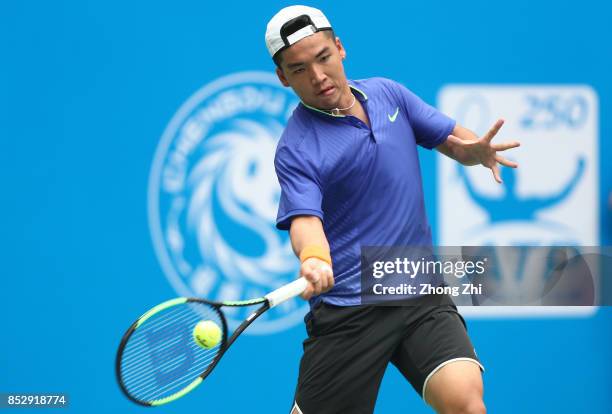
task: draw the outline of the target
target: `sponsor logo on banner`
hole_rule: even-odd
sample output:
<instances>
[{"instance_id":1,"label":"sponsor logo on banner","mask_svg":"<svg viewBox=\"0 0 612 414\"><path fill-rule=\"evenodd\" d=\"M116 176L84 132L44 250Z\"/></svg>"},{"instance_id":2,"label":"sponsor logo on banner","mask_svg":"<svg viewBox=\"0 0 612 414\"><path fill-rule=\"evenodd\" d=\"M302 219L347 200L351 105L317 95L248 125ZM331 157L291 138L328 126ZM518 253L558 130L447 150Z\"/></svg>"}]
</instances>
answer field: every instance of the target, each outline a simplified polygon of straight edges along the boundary
<instances>
[{"instance_id":1,"label":"sponsor logo on banner","mask_svg":"<svg viewBox=\"0 0 612 414\"><path fill-rule=\"evenodd\" d=\"M300 265L293 255L288 234L275 230L275 220L280 192L273 165L275 149L286 122L298 102L290 89L282 87L274 74L259 72L242 72L220 78L201 88L180 107L163 133L156 152L150 175L148 200L149 222L156 253L166 276L179 295L202 297L212 300L238 300L259 297L296 278ZM286 329L298 323L308 308L308 303L295 298L265 313L248 332L252 334L266 334ZM233 308L226 312L230 325L236 326L253 310L248 308Z\"/></svg>"},{"instance_id":2,"label":"sponsor logo on banner","mask_svg":"<svg viewBox=\"0 0 612 414\"><path fill-rule=\"evenodd\" d=\"M588 86L493 85L450 85L441 89L437 100L440 110L452 117L460 124L471 129L481 137L499 117L507 121L493 141L519 140L522 144L520 148L507 151L504 156L519 163L519 169L501 168L503 186L494 181L490 170L480 167L464 167L442 155L438 156L438 208L439 244L449 246L549 246L562 245L595 246L599 244L598 181L598 102L596 93ZM520 310L506 307L492 310L476 309L477 313L534 315L578 312L584 314L585 308L560 310L524 307ZM515 278L511 283L531 283L523 278L536 278L545 276L517 270L513 272L506 272L506 278Z\"/></svg>"}]
</instances>

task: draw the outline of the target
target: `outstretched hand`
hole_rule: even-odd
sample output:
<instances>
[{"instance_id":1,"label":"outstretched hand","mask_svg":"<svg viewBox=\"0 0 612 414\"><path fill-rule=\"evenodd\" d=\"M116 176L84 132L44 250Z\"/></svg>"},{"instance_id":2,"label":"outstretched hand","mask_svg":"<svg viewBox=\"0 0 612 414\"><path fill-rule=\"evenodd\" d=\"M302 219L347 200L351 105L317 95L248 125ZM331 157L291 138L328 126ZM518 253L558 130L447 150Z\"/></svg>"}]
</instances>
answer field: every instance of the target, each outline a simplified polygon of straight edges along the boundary
<instances>
[{"instance_id":1,"label":"outstretched hand","mask_svg":"<svg viewBox=\"0 0 612 414\"><path fill-rule=\"evenodd\" d=\"M497 144L493 144L492 140L498 132L504 123L504 119L498 119L491 129L482 137L478 139L462 139L452 134L448 136L448 140L459 147L475 161L474 164L478 163L492 170L494 178L498 183L502 183L498 164L513 168L517 168L518 164L505 158L498 154L498 151L503 151L520 146L519 141L511 141Z\"/></svg>"}]
</instances>

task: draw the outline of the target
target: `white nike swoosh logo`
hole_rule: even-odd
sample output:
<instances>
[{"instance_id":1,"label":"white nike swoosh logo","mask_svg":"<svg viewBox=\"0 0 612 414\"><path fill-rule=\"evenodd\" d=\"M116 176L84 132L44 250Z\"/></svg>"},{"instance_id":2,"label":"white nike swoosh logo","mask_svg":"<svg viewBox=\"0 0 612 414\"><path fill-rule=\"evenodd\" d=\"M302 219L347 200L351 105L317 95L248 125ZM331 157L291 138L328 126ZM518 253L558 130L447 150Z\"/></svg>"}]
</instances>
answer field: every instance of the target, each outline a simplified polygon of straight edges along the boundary
<instances>
[{"instance_id":1,"label":"white nike swoosh logo","mask_svg":"<svg viewBox=\"0 0 612 414\"><path fill-rule=\"evenodd\" d=\"M392 115L388 115L389 121L393 123L396 119L399 112L399 108L398 106L394 114Z\"/></svg>"}]
</instances>

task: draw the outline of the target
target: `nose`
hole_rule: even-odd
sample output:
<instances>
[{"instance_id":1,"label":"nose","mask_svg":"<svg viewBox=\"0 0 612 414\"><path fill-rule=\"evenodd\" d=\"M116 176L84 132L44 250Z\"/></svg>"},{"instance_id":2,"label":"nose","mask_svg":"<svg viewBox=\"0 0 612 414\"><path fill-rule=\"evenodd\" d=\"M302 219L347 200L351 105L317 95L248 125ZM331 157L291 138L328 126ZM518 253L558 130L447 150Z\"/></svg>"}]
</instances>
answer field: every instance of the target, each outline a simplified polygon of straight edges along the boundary
<instances>
[{"instance_id":1,"label":"nose","mask_svg":"<svg viewBox=\"0 0 612 414\"><path fill-rule=\"evenodd\" d=\"M318 65L312 65L311 72L311 80L313 85L317 85L322 83L325 81L326 77L325 73L323 72L322 68L318 67Z\"/></svg>"}]
</instances>

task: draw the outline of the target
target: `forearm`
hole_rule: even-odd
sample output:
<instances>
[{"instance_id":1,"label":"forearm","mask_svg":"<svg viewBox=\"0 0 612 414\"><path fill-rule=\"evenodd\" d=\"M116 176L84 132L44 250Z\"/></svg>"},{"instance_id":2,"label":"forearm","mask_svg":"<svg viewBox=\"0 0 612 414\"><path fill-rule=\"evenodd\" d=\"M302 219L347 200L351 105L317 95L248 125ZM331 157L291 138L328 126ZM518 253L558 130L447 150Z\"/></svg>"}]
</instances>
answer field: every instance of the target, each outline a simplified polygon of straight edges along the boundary
<instances>
[{"instance_id":1,"label":"forearm","mask_svg":"<svg viewBox=\"0 0 612 414\"><path fill-rule=\"evenodd\" d=\"M299 257L300 254L305 246L321 246L324 250L329 251L329 244L325 235L321 220L317 217L313 216L299 216L292 220L290 231L290 237L294 253Z\"/></svg>"},{"instance_id":2,"label":"forearm","mask_svg":"<svg viewBox=\"0 0 612 414\"><path fill-rule=\"evenodd\" d=\"M476 165L480 163L478 159L474 155L474 154L467 151L459 145L449 140L447 140L437 148L439 151L462 164L468 166ZM453 135L464 141L476 141L480 138L475 133L457 123L452 132Z\"/></svg>"},{"instance_id":3,"label":"forearm","mask_svg":"<svg viewBox=\"0 0 612 414\"><path fill-rule=\"evenodd\" d=\"M313 295L317 296L330 290L334 285L333 271L331 265L331 258L329 254L329 244L325 235L321 220L317 217L311 216L301 216L293 219L290 230L290 235L293 249L295 253L301 259L300 276L305 278L308 282L307 289L300 295L305 299L310 299Z\"/></svg>"}]
</instances>

